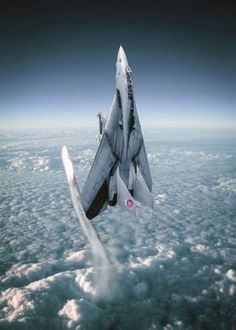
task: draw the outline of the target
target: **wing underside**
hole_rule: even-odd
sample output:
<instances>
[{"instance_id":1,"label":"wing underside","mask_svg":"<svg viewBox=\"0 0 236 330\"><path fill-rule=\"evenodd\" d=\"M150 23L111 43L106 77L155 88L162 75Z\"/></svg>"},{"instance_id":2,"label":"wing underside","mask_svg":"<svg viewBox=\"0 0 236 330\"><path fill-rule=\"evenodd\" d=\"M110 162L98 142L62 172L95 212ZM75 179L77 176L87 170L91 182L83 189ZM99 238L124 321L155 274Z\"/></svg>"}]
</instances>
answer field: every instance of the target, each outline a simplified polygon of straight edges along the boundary
<instances>
[{"instance_id":1,"label":"wing underside","mask_svg":"<svg viewBox=\"0 0 236 330\"><path fill-rule=\"evenodd\" d=\"M84 188L82 194L82 204L88 218L91 219L101 212L100 211L105 209L107 205L108 199L108 188L110 173L117 159L113 153L110 146L107 136L104 134L101 141L96 155Z\"/></svg>"},{"instance_id":2,"label":"wing underside","mask_svg":"<svg viewBox=\"0 0 236 330\"><path fill-rule=\"evenodd\" d=\"M88 218L91 219L97 215L106 208L108 204L109 192L109 185L110 175L112 171L116 166L116 163L118 159L118 149L121 148L120 142L121 142L120 136L119 127L118 123L121 117L121 113L118 102L118 97L116 91L113 101L109 115L107 121L106 127L104 132L102 138L89 174L82 194L82 204ZM113 151L117 151L116 153Z\"/></svg>"}]
</instances>

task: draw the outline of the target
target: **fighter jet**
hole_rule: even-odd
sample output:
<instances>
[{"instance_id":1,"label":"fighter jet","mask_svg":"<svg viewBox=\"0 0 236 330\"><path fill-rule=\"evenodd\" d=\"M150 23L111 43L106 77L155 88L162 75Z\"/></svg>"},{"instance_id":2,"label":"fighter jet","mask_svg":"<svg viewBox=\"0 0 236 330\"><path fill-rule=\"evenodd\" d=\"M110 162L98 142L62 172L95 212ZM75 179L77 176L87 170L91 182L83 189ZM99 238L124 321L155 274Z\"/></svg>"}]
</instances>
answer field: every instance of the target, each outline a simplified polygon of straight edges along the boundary
<instances>
[{"instance_id":1,"label":"fighter jet","mask_svg":"<svg viewBox=\"0 0 236 330\"><path fill-rule=\"evenodd\" d=\"M152 208L155 204L151 193L152 187L152 180L140 124L135 102L133 89L132 74L124 50L121 45L118 52L116 67L116 88L114 97L108 117L103 117L100 113L98 114L99 122L99 146L82 193L80 196L80 201L87 218L92 219L107 208L108 205L113 206L117 204L136 215L136 200Z\"/></svg>"}]
</instances>

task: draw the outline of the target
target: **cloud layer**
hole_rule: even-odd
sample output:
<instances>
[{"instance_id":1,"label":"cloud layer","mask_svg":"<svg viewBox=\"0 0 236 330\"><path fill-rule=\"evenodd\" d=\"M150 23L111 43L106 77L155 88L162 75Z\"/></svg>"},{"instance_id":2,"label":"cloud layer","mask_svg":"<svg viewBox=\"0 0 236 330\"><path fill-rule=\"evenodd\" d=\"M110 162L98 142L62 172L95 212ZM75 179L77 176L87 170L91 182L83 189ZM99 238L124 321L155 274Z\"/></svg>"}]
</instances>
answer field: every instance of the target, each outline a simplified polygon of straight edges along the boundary
<instances>
[{"instance_id":1,"label":"cloud layer","mask_svg":"<svg viewBox=\"0 0 236 330\"><path fill-rule=\"evenodd\" d=\"M235 324L236 268L235 250L236 246L235 232L236 228L235 187L236 174L234 165L236 160L234 139L229 143L223 139L197 137L191 140L153 130L146 133L147 148L154 184L153 192L157 208L153 211L140 205L138 218L132 218L117 207L109 209L94 220L94 224L110 254L116 261L116 265L105 268L95 265L89 245L80 227L72 207L66 180L60 160L60 146L67 143L76 168L78 181L83 186L97 147L94 130L77 132L73 131L25 132L20 133L10 132L1 133L0 154L1 226L0 267L0 327L7 329L112 329L189 329L212 328L219 323L223 329L231 328ZM109 274L111 281L105 282L104 274Z\"/></svg>"}]
</instances>

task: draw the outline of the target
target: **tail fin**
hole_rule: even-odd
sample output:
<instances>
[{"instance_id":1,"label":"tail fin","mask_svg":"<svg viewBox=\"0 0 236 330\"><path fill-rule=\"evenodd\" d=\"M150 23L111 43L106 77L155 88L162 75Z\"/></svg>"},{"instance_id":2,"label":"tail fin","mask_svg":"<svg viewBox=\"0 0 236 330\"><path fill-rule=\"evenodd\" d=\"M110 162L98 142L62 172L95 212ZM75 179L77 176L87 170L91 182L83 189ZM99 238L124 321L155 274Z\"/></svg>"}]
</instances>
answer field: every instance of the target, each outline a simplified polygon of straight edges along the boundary
<instances>
[{"instance_id":1,"label":"tail fin","mask_svg":"<svg viewBox=\"0 0 236 330\"><path fill-rule=\"evenodd\" d=\"M145 182L140 181L137 176L135 174L134 183L133 195L136 200L150 207L150 208L154 208L154 200L153 196L146 185Z\"/></svg>"},{"instance_id":2,"label":"tail fin","mask_svg":"<svg viewBox=\"0 0 236 330\"><path fill-rule=\"evenodd\" d=\"M131 213L136 216L137 214L137 207L135 199L132 196L121 178L119 174L119 168L117 171L117 204L118 204L123 208Z\"/></svg>"}]
</instances>

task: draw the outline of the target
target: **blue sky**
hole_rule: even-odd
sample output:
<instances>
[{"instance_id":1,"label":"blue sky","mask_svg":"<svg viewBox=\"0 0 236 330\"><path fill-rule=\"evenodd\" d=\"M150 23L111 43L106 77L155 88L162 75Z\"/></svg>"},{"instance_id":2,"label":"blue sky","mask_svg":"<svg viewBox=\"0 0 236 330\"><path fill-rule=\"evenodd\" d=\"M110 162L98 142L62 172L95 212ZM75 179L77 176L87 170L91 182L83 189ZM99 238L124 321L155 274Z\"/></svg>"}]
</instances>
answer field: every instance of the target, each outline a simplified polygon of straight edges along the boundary
<instances>
[{"instance_id":1,"label":"blue sky","mask_svg":"<svg viewBox=\"0 0 236 330\"><path fill-rule=\"evenodd\" d=\"M17 5L2 10L1 31L8 31L0 36L2 46L0 70L0 128L67 127L96 126L96 112L108 113L115 89L115 62L120 43L124 46L134 78L136 104L143 125L181 127L217 127L236 128L236 98L235 94L236 80L236 67L235 24L233 18L233 7L220 5L216 2L214 6L207 2L194 2L186 8L184 1L178 2L179 6L168 6L168 2L160 1L159 7L150 2L150 6L140 5L133 9L128 3L128 11L115 17L111 7L104 9L94 5L92 11L87 7L81 7L75 3L70 7L63 5L21 7Z\"/></svg>"}]
</instances>

